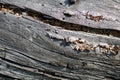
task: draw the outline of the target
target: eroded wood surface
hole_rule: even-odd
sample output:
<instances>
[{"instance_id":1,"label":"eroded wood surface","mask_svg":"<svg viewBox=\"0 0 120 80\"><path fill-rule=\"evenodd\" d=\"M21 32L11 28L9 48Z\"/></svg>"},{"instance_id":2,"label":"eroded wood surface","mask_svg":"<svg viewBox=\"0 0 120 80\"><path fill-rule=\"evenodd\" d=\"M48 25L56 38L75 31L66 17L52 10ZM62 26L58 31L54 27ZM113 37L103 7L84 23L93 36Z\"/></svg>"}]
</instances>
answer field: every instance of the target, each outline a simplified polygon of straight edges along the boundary
<instances>
[{"instance_id":1,"label":"eroded wood surface","mask_svg":"<svg viewBox=\"0 0 120 80\"><path fill-rule=\"evenodd\" d=\"M118 48L117 53L108 53L103 52L104 48L99 47L92 50L91 49L88 51L80 49L76 50L74 46L76 43L74 45L74 39L80 38L84 40L89 44L93 44L93 46L100 45L100 43L104 43L105 46L107 44L113 47L114 50L114 46L120 46L120 37L109 36L80 31L75 31L62 29L60 26L53 26L49 24L43 22L26 15L22 17L17 15L11 14L7 12L6 13L1 11L0 14L0 78L4 80L10 79L10 80L14 79L27 80L39 80L44 79L51 80L55 79L56 80L90 80L88 79L95 80L119 80L120 78L120 51ZM111 22L103 20L104 21L96 21L98 22L88 19L84 18L83 14L81 14L82 8L78 9L74 7L83 6L81 5L76 4L74 5L70 5L63 6L65 1L63 0L60 1L56 0L52 0L51 2L48 0L39 0L41 1L35 0L25 1L19 0L14 1L12 0L0 0L0 3L5 3L18 6L22 8L26 8L32 11L33 10L37 11L41 13L49 15L58 19L62 21L83 25L90 27L100 28L105 29L105 28L110 29L114 29L119 31L120 27L119 26L119 19L116 21L111 21ZM65 18L65 20L61 20L66 16L63 13L64 10L68 10L68 6L70 10L74 10L78 13L80 9L80 11L79 15L81 15L79 19L74 16ZM110 4L117 4L120 2L116 2L112 0L109 0L108 3L113 2ZM78 3L80 4L86 4L90 5L84 1L80 2ZM88 25L83 23L86 22L93 24L92 25ZM94 2L98 1L91 0L90 2L95 4L96 5ZM83 10L87 10L85 11L86 13L88 8L90 11L89 7L87 7ZM101 5L105 2L107 1L103 0L103 2L101 2ZM105 13L100 11L101 12L96 11L101 14ZM42 4L46 5L44 6L40 5ZM112 14L115 16L118 14L116 12L116 15ZM119 18L119 15L116 17ZM55 4L57 5L53 5L53 3ZM92 10L93 12L94 14L94 10ZM52 11L53 8L53 13Z\"/></svg>"},{"instance_id":2,"label":"eroded wood surface","mask_svg":"<svg viewBox=\"0 0 120 80\"><path fill-rule=\"evenodd\" d=\"M73 5L68 5L70 4L66 2L70 0L51 0L53 1L46 0L42 1L44 0L33 0L35 1L31 0L27 1L28 0L13 0L15 1L11 0L0 0L1 3L6 3L4 4L8 3L7 4L15 5L22 8L34 10L38 12L42 12L41 13L49 15L55 18L63 21L72 23L76 24L85 25L93 28L97 28L110 29L120 30L119 24L120 26L120 20L119 22L120 18L119 13L120 9L119 8L120 6L119 1L115 0L110 0L106 1L106 0L101 1L97 0L91 0L89 1L85 0L81 0L77 2L77 3ZM74 14L73 16L69 17L64 14L65 11L69 11L69 13L70 15L72 11ZM93 17L86 19L87 15L87 13ZM101 15L101 19L100 17Z\"/></svg>"}]
</instances>

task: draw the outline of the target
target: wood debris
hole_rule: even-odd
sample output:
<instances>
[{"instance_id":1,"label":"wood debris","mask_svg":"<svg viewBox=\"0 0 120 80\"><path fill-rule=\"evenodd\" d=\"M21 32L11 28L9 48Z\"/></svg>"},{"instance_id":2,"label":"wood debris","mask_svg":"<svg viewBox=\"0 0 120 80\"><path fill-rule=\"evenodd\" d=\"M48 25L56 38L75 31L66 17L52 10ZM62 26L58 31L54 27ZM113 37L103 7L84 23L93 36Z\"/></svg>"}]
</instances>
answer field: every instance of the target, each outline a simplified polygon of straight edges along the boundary
<instances>
[{"instance_id":1,"label":"wood debris","mask_svg":"<svg viewBox=\"0 0 120 80\"><path fill-rule=\"evenodd\" d=\"M87 12L85 16L86 16L86 19L95 20L93 21L97 22L101 20L103 20L103 16L102 15L98 16L94 16L90 14Z\"/></svg>"}]
</instances>

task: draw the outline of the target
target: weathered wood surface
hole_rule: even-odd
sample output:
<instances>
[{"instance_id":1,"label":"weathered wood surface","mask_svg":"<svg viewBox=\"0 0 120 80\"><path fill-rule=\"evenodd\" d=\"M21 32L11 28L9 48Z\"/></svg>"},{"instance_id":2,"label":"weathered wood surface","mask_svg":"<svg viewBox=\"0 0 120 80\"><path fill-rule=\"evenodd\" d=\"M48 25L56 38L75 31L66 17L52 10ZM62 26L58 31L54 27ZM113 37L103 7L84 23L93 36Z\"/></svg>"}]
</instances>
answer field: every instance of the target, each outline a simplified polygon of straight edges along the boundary
<instances>
[{"instance_id":1,"label":"weathered wood surface","mask_svg":"<svg viewBox=\"0 0 120 80\"><path fill-rule=\"evenodd\" d=\"M66 30L59 27L61 26L53 26L32 18L26 15L22 15L22 17L17 16L6 12L6 13L0 11L0 78L4 80L11 80L15 79L26 80L41 80L45 79L50 80L56 79L55 80L90 80L119 80L120 78L120 53L119 49L117 54L106 53L102 53L101 50L97 49L88 51L83 51L75 50L73 49L74 45L72 42L67 41L67 39L72 37L81 38L85 40L89 43L94 45L94 46L99 44L100 43L106 43L113 46L114 45L120 46L120 37L109 36L79 31L74 31ZM48 15L65 22L88 26L89 27L107 29L113 30L113 29L118 31L120 30L119 19L120 21L119 9L118 9L120 5L118 0L105 0L101 1L97 0L90 0L80 1L74 5L70 5L64 4L65 0L28 0L30 1L24 0L0 0L0 3L5 4L10 4L15 6L13 7L19 7L23 9L29 10ZM85 10L85 13L89 11L91 15L92 14L96 14L103 15L106 19L104 20L96 21L88 19L87 20L83 14ZM67 17L63 14L64 9L65 10L69 10L67 9L75 11L76 14L77 12L77 16ZM44 3L44 6L40 5ZM61 20L64 18L65 16L65 20ZM92 8L95 7L95 9ZM106 16L109 15L111 16Z\"/></svg>"},{"instance_id":2,"label":"weathered wood surface","mask_svg":"<svg viewBox=\"0 0 120 80\"><path fill-rule=\"evenodd\" d=\"M108 1L104 0L103 1L97 0L92 0L86 1L88 0L82 0L78 1L75 5L69 5L68 1L70 0L51 0L53 1L47 0L33 0L35 1L31 0L27 1L28 0L0 0L2 4L3 3L7 3L12 5L16 5L17 6L25 9L28 8L26 9L31 9L42 13L45 14L49 15L63 21L77 24L84 25L95 28L99 28L110 29L120 30L120 26L119 28L120 22L120 14L119 16L120 8L120 4L119 0L106 0ZM86 19L86 13L89 12L87 13L93 16L102 16L103 18L104 19L97 22L93 20L89 19ZM64 13L66 10L71 12L71 10L74 14L74 16L69 17L65 15L64 14Z\"/></svg>"}]
</instances>

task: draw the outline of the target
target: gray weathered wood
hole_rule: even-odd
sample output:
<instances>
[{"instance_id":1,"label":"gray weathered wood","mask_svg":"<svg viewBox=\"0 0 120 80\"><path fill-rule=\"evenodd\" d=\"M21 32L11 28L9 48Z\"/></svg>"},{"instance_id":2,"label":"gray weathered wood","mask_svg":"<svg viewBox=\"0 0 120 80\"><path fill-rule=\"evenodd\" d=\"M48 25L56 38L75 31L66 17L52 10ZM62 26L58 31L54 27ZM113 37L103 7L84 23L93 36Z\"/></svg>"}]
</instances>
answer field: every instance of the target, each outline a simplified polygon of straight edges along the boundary
<instances>
[{"instance_id":1,"label":"gray weathered wood","mask_svg":"<svg viewBox=\"0 0 120 80\"><path fill-rule=\"evenodd\" d=\"M113 46L117 45L120 46L120 37L110 36L92 33L82 31L78 31L66 30L59 27L61 26L54 26L38 20L30 17L30 16L22 14L22 17L12 14L8 12L4 13L3 11L0 11L0 78L4 80L10 79L10 80L14 79L29 80L41 80L45 79L56 80L90 80L88 79L95 80L119 80L120 78L120 49L117 54L102 53L99 49L87 51L78 51L73 49L75 43L69 42L71 37L71 39L76 38L80 38L85 40L90 44L97 45L101 43L105 43L110 45ZM24 0L0 0L0 3L4 5L8 4L13 6L16 8L20 7L20 9L26 9L25 13L29 10L33 12L36 11L41 14L46 14L45 17L60 20L69 24L72 23L80 25L82 25L94 28L103 29L108 29L113 30L120 31L119 20L119 12L117 11L120 5L117 1L113 0L103 1L96 0L82 1L84 0L79 1L76 3L71 5L65 4L66 0L28 0L30 1ZM104 15L102 16L106 18L104 20L96 21L88 19L86 19L84 15L84 14L89 11L92 15L100 14L98 15ZM63 14L65 10L71 10L76 12L78 16L74 16L74 13L66 12L65 13L68 13L72 15L72 17L68 17ZM109 14L111 16L106 16ZM65 16L65 20L62 20L64 18ZM107 6L104 8L102 7ZM95 9L92 8L95 7ZM116 13L113 12L116 11ZM113 8L112 10L110 9Z\"/></svg>"}]
</instances>

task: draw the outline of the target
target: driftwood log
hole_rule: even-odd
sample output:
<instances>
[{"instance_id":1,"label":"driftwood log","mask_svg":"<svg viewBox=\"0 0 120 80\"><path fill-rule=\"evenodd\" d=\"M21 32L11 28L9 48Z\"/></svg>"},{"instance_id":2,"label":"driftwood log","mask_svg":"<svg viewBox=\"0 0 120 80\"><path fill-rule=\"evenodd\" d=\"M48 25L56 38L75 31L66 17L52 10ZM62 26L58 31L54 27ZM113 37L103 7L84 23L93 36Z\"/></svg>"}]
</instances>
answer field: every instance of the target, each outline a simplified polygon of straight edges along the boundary
<instances>
[{"instance_id":1,"label":"driftwood log","mask_svg":"<svg viewBox=\"0 0 120 80\"><path fill-rule=\"evenodd\" d=\"M0 80L120 80L120 13L120 0L0 0Z\"/></svg>"}]
</instances>

